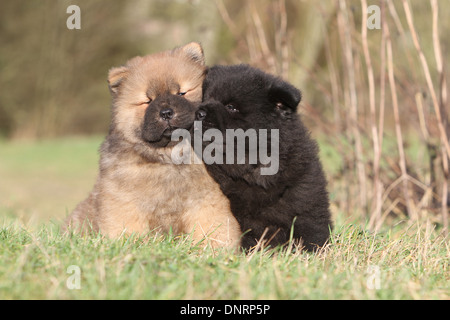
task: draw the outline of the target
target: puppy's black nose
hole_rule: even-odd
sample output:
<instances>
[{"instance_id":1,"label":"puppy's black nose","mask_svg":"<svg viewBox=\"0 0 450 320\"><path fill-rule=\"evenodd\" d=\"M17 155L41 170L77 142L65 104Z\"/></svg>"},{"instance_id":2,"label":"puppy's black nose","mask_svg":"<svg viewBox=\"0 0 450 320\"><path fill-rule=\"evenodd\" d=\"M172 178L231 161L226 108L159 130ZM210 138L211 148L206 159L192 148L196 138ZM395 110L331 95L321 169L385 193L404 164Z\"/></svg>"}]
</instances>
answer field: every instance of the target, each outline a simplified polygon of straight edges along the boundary
<instances>
[{"instance_id":1,"label":"puppy's black nose","mask_svg":"<svg viewBox=\"0 0 450 320\"><path fill-rule=\"evenodd\" d=\"M207 115L207 112L205 110L201 109L199 109L196 113L196 120L197 120L201 121L205 119Z\"/></svg>"},{"instance_id":2,"label":"puppy's black nose","mask_svg":"<svg viewBox=\"0 0 450 320\"><path fill-rule=\"evenodd\" d=\"M173 118L174 112L171 108L166 108L160 111L160 117L164 120L169 120Z\"/></svg>"}]
</instances>

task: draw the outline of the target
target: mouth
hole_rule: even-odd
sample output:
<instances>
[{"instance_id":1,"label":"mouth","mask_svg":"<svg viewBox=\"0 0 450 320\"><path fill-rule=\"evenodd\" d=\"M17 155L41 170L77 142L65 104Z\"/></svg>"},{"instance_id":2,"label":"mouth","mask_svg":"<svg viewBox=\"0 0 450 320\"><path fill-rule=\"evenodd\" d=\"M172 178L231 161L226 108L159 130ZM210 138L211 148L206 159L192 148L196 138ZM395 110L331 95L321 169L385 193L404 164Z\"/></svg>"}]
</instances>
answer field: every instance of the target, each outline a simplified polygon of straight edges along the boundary
<instances>
[{"instance_id":1,"label":"mouth","mask_svg":"<svg viewBox=\"0 0 450 320\"><path fill-rule=\"evenodd\" d=\"M194 126L190 126L187 128L171 126L169 123L168 125L163 131L160 135L158 139L149 139L143 138L144 141L149 145L155 148L159 148L170 147L175 145L179 143L179 141L178 140L172 141L172 135L174 131L178 129L185 130L189 132L192 128Z\"/></svg>"},{"instance_id":2,"label":"mouth","mask_svg":"<svg viewBox=\"0 0 450 320\"><path fill-rule=\"evenodd\" d=\"M169 125L163 132L161 136L161 137L170 138L171 138L173 132L177 129L179 128L173 127Z\"/></svg>"},{"instance_id":3,"label":"mouth","mask_svg":"<svg viewBox=\"0 0 450 320\"><path fill-rule=\"evenodd\" d=\"M205 130L217 128L217 125L214 123L209 121L203 120L202 123L202 127L203 133ZM201 128L194 128L194 130L198 130Z\"/></svg>"}]
</instances>

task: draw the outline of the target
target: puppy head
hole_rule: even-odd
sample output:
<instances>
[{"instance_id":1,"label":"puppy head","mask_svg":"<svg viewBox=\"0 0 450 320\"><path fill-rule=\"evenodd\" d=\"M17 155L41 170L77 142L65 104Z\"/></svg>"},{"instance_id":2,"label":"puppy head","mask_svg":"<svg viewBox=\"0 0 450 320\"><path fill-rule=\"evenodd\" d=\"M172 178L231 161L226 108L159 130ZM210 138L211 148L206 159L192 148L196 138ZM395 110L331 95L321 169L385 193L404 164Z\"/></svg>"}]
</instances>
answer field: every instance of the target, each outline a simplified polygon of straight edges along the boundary
<instances>
[{"instance_id":1,"label":"puppy head","mask_svg":"<svg viewBox=\"0 0 450 320\"><path fill-rule=\"evenodd\" d=\"M240 128L244 130L251 129L282 129L285 122L296 117L297 106L301 100L301 95L300 91L288 83L278 78L246 65L237 65L233 66L216 66L209 69L203 85L203 101L196 115L197 120L203 120L203 129L216 128L225 133L225 129L236 129Z\"/></svg>"},{"instance_id":2,"label":"puppy head","mask_svg":"<svg viewBox=\"0 0 450 320\"><path fill-rule=\"evenodd\" d=\"M290 133L289 127L296 126L297 120L296 110L301 98L300 91L288 83L254 68L244 65L236 66L217 66L210 69L204 82L203 91L204 100L196 114L196 119L201 120L204 133L209 129L219 129L221 137L214 136L214 157L204 163L211 164L210 170L225 170L228 176L245 179L249 183L267 187L270 183L270 179L265 175L273 175L278 172L280 160L279 155L279 138ZM260 157L266 149L266 155L270 154L269 163L265 157L264 164ZM203 140L204 151L210 151L208 139ZM215 147L222 142L224 147ZM260 139L264 139L266 144L262 144Z\"/></svg>"},{"instance_id":3,"label":"puppy head","mask_svg":"<svg viewBox=\"0 0 450 320\"><path fill-rule=\"evenodd\" d=\"M170 139L171 132L178 128L189 129L195 119L195 111L202 98L202 84L205 74L204 55L200 44L194 42L171 50L142 57L136 57L128 61L124 66L113 68L109 71L108 82L113 101L112 108L112 119L111 130L120 133L127 142L153 148L168 147L172 146Z\"/></svg>"}]
</instances>

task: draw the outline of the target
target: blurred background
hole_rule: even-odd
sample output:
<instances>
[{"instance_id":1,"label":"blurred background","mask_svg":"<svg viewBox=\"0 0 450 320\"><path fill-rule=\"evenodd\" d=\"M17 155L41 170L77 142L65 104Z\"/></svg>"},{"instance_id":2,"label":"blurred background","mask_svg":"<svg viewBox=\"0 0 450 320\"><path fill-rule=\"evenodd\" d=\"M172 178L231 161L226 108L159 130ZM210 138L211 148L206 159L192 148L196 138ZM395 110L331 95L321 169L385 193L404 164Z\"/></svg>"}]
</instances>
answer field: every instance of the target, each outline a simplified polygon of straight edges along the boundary
<instances>
[{"instance_id":1,"label":"blurred background","mask_svg":"<svg viewBox=\"0 0 450 320\"><path fill-rule=\"evenodd\" d=\"M448 225L450 136L447 71L449 59L450 7L445 1L401 0L326 0L322 1L292 0L168 0L92 1L60 0L7 0L0 3L0 212L29 221L32 216L65 216L88 194L95 180L98 159L97 148L108 129L110 98L105 77L110 67L122 65L131 57L169 49L193 41L202 42L208 65L246 63L285 78L303 91L300 113L320 145L322 158L328 178L333 213L337 219L358 219L374 230L399 220L414 221L428 218L445 231ZM72 13L65 12L70 5L78 5L81 11L81 29L68 30L66 22ZM378 10L367 12L372 4Z\"/></svg>"}]
</instances>

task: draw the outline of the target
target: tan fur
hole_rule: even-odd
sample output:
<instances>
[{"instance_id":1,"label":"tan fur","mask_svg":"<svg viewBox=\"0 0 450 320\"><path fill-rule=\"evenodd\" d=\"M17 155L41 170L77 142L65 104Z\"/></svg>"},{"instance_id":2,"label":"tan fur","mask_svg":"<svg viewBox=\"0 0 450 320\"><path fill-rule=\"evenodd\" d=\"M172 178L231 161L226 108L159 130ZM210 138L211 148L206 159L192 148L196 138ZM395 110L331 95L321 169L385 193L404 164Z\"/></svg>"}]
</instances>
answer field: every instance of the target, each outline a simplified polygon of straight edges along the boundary
<instances>
[{"instance_id":1,"label":"tan fur","mask_svg":"<svg viewBox=\"0 0 450 320\"><path fill-rule=\"evenodd\" d=\"M187 92L184 98L196 103L200 102L204 68L203 53L199 44L191 43L185 46L161 53L131 59L125 66L110 69L108 81L113 99L111 130L101 147L100 172L96 183L88 198L79 204L68 219L68 225L76 227L80 231L91 229L111 237L134 233L143 234L153 231L167 232L171 229L176 234L191 233L195 242L201 241L213 247L238 248L241 234L240 228L230 209L229 201L222 193L217 183L208 175L204 164L173 164L170 157L173 146L154 148L141 141L140 135L136 133L142 125L147 106L145 102L165 93L176 94L176 90Z\"/></svg>"}]
</instances>

